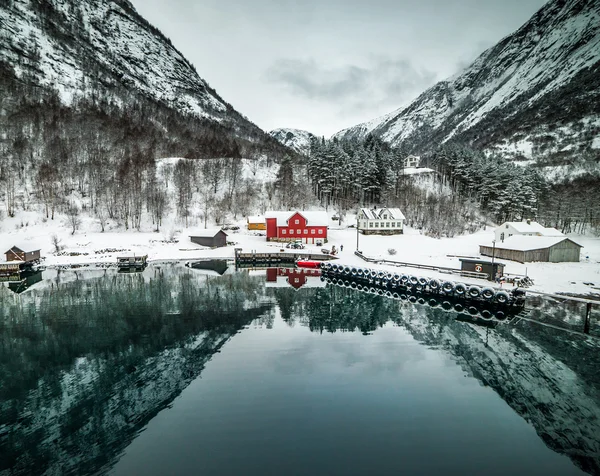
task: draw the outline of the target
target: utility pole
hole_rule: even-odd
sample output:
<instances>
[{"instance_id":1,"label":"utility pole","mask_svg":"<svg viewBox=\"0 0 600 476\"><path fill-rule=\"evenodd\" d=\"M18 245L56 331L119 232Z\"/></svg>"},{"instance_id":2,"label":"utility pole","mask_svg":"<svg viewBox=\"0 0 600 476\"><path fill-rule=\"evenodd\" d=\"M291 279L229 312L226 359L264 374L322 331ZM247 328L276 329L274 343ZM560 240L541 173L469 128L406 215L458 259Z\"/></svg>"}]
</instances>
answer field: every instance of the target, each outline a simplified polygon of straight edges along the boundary
<instances>
[{"instance_id":1,"label":"utility pole","mask_svg":"<svg viewBox=\"0 0 600 476\"><path fill-rule=\"evenodd\" d=\"M356 238L357 242L356 247L356 251L359 251L359 220L360 208L356 216Z\"/></svg>"}]
</instances>

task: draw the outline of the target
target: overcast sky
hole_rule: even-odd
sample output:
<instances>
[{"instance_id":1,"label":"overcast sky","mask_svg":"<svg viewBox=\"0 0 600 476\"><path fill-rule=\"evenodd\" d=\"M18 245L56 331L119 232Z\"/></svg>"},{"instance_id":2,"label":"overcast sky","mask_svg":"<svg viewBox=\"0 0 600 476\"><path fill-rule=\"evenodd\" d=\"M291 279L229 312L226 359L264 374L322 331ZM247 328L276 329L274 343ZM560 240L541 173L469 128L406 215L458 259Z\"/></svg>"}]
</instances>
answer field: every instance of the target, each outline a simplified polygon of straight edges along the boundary
<instances>
[{"instance_id":1,"label":"overcast sky","mask_svg":"<svg viewBox=\"0 0 600 476\"><path fill-rule=\"evenodd\" d=\"M208 0L131 0L138 12L161 30L196 67L199 73L227 102L266 131L279 127L295 127L328 136L343 128L369 120L405 105L434 83L455 73L467 65L486 49L522 25L544 4L544 0Z\"/></svg>"}]
</instances>

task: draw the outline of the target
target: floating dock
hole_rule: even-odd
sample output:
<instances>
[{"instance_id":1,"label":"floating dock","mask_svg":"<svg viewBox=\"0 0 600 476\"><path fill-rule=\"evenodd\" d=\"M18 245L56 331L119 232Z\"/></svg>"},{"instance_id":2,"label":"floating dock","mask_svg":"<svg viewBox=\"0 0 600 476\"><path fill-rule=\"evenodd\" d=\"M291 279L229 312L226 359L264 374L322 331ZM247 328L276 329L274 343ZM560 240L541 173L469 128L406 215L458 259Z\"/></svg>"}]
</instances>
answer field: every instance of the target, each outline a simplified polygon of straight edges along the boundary
<instances>
[{"instance_id":1,"label":"floating dock","mask_svg":"<svg viewBox=\"0 0 600 476\"><path fill-rule=\"evenodd\" d=\"M505 320L508 316L518 314L523 310L526 296L525 291L518 289L508 292L504 290L490 287L483 287L450 281L441 281L435 278L419 277L406 274L400 274L366 268L359 268L346 265L327 263L321 263L322 280L335 285L347 287L361 291L420 304L428 304L434 307L439 305L442 309L468 313L473 317L480 316L486 320Z\"/></svg>"}]
</instances>

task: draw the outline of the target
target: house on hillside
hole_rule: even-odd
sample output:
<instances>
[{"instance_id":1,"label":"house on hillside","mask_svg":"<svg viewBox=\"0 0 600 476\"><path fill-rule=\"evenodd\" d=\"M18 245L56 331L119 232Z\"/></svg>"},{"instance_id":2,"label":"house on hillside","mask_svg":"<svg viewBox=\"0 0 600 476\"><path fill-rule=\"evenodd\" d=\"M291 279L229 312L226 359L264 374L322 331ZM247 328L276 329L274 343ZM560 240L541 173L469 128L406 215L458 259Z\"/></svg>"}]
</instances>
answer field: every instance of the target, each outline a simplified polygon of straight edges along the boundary
<instances>
[{"instance_id":1,"label":"house on hillside","mask_svg":"<svg viewBox=\"0 0 600 476\"><path fill-rule=\"evenodd\" d=\"M194 243L200 245L214 248L215 247L222 247L226 246L227 242L227 234L223 230L219 228L209 229L200 230L196 232L192 235L190 235L190 240Z\"/></svg>"},{"instance_id":2,"label":"house on hillside","mask_svg":"<svg viewBox=\"0 0 600 476\"><path fill-rule=\"evenodd\" d=\"M263 216L248 216L247 221L247 229L250 230L266 230L266 226L265 217Z\"/></svg>"},{"instance_id":3,"label":"house on hillside","mask_svg":"<svg viewBox=\"0 0 600 476\"><path fill-rule=\"evenodd\" d=\"M499 243L498 242L480 245L480 254L484 256L488 256L498 259L503 259L517 261L522 263L529 262L579 262L582 245L580 245L566 236L512 236Z\"/></svg>"},{"instance_id":4,"label":"house on hillside","mask_svg":"<svg viewBox=\"0 0 600 476\"><path fill-rule=\"evenodd\" d=\"M420 166L420 156L410 155L403 159L403 164L405 168L410 168L408 167L416 168Z\"/></svg>"},{"instance_id":5,"label":"house on hillside","mask_svg":"<svg viewBox=\"0 0 600 476\"><path fill-rule=\"evenodd\" d=\"M324 243L327 241L328 219L326 212L318 211L272 211L265 214L267 241L301 241L305 243L315 244L319 242Z\"/></svg>"},{"instance_id":6,"label":"house on hillside","mask_svg":"<svg viewBox=\"0 0 600 476\"><path fill-rule=\"evenodd\" d=\"M403 225L405 218L399 208L381 208L377 209L361 208L358 215L358 230L364 234L378 234L382 235L403 234Z\"/></svg>"},{"instance_id":7,"label":"house on hillside","mask_svg":"<svg viewBox=\"0 0 600 476\"><path fill-rule=\"evenodd\" d=\"M564 234L554 228L547 228L534 221L528 220L524 220L519 222L506 222L499 226L495 231L495 238L497 242L501 242L513 236L550 236L554 237L561 236L565 236Z\"/></svg>"}]
</instances>

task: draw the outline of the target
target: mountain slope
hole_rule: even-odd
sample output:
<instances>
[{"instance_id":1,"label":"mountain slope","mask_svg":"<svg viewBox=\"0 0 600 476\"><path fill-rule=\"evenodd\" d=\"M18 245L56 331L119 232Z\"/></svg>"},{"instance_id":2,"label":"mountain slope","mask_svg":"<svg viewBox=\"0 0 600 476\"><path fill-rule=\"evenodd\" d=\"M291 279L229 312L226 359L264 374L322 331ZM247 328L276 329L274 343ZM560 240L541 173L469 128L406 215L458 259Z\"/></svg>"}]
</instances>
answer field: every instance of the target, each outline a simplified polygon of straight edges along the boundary
<instances>
[{"instance_id":1,"label":"mountain slope","mask_svg":"<svg viewBox=\"0 0 600 476\"><path fill-rule=\"evenodd\" d=\"M27 101L36 94L22 88L29 86L35 91L57 92L60 103L66 107L80 107L82 99L97 106L104 101L123 110L135 103L141 107L151 105L170 110L182 120L200 121L224 137L268 144L277 148L276 142L236 111L215 92L197 73L194 68L176 49L167 38L140 16L128 0L91 0L84 2L73 0L8 0L0 5L0 21L3 26L0 35L0 63L3 78L9 78L16 86L2 85L19 93L11 96L17 103L24 96ZM1 106L10 113L15 109L7 98ZM105 112L107 107L102 103L101 107Z\"/></svg>"},{"instance_id":2,"label":"mountain slope","mask_svg":"<svg viewBox=\"0 0 600 476\"><path fill-rule=\"evenodd\" d=\"M360 138L372 133L395 145L403 144L411 151L424 152L450 140L470 144L478 148L498 152L511 158L566 159L583 154L599 155L600 114L600 3L596 0L553 0L540 9L525 25L486 51L461 73L431 87L408 106L376 119L339 132L333 137L342 138Z\"/></svg>"},{"instance_id":3,"label":"mountain slope","mask_svg":"<svg viewBox=\"0 0 600 476\"><path fill-rule=\"evenodd\" d=\"M299 153L307 155L310 149L311 141L318 138L313 134L304 130L289 128L277 128L268 133L280 143Z\"/></svg>"}]
</instances>

